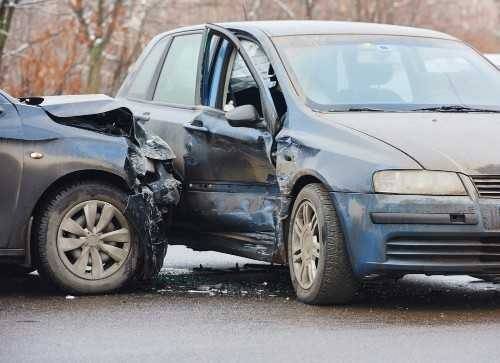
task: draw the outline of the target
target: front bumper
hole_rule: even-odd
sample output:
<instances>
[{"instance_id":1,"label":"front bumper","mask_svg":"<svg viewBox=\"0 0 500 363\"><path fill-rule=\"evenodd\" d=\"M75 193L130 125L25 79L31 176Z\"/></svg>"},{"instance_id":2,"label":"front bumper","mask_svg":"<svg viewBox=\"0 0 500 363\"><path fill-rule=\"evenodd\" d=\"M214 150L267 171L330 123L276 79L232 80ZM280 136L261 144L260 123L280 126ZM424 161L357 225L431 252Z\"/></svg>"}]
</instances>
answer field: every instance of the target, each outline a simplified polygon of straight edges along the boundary
<instances>
[{"instance_id":1,"label":"front bumper","mask_svg":"<svg viewBox=\"0 0 500 363\"><path fill-rule=\"evenodd\" d=\"M374 274L402 274L406 273L487 275L500 273L500 199L482 199L467 196L449 197L367 194L333 192L331 196L336 206L354 271L359 277Z\"/></svg>"}]
</instances>

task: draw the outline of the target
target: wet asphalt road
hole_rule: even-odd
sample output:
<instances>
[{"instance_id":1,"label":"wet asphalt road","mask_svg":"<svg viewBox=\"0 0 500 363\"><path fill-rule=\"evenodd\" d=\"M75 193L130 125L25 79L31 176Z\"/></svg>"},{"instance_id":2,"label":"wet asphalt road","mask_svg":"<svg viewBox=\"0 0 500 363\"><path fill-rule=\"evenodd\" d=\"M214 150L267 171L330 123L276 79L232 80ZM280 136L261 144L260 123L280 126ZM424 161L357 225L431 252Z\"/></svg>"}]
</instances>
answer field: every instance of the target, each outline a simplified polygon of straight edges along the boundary
<instances>
[{"instance_id":1,"label":"wet asphalt road","mask_svg":"<svg viewBox=\"0 0 500 363\"><path fill-rule=\"evenodd\" d=\"M365 292L349 307L312 307L295 302L286 269L264 265L244 266L251 261L213 253L193 253L181 247L173 247L166 261L166 267L155 286L113 295L74 298L43 290L37 275L0 279L0 362L106 361L217 362L250 362L273 361L298 362L395 362L495 362L500 360L500 286L466 277L435 277L409 276L395 283L367 286Z\"/></svg>"}]
</instances>

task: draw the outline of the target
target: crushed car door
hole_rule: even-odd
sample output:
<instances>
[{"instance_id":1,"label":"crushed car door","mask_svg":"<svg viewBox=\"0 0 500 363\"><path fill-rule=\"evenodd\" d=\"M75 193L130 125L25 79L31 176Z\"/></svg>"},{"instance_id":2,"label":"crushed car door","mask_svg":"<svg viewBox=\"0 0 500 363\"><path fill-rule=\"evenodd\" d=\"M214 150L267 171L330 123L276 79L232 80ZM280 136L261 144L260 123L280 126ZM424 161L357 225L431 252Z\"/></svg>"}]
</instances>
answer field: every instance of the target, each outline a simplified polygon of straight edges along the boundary
<instances>
[{"instance_id":1,"label":"crushed car door","mask_svg":"<svg viewBox=\"0 0 500 363\"><path fill-rule=\"evenodd\" d=\"M1 249L7 248L11 231L12 222L11 218L15 213L18 201L22 175L23 165L23 135L21 123L16 109L10 102L0 95L0 171L0 247L0 257L2 253ZM14 254L17 251L9 251ZM18 251L23 253L25 251Z\"/></svg>"},{"instance_id":2,"label":"crushed car door","mask_svg":"<svg viewBox=\"0 0 500 363\"><path fill-rule=\"evenodd\" d=\"M224 29L210 26L206 33L201 85L202 111L193 121L183 125L187 131L185 160L187 185L184 194L182 211L186 211L185 222L192 229L211 234L209 238L202 239L202 244L218 244L212 249L270 261L276 249L277 234L277 222L280 202L275 170L271 156L273 137L272 126L275 121L276 113L269 93L241 42L231 33ZM225 111L244 105L253 105L260 113L262 123L249 127L234 127L227 121Z\"/></svg>"}]
</instances>

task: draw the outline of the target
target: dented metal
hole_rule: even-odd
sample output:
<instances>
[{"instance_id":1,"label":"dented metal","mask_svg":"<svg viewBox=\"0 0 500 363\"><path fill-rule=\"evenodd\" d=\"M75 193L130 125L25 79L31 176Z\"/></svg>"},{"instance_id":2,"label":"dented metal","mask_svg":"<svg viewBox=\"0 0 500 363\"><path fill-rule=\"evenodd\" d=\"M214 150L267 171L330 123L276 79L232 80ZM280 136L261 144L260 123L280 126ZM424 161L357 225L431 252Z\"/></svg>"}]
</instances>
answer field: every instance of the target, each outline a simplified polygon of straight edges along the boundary
<instances>
[{"instance_id":1,"label":"dented metal","mask_svg":"<svg viewBox=\"0 0 500 363\"><path fill-rule=\"evenodd\" d=\"M125 167L129 180L133 185L132 189L134 193L129 196L125 214L132 222L138 234L138 238L143 248L144 262L140 278L148 279L156 275L162 267L167 248L168 238L167 240L168 223L172 209L180 201L180 182L175 179L172 173L172 167L171 163L175 156L169 146L161 139L155 136L151 136L136 122L134 142L130 142ZM149 181L147 179L150 172L147 165L153 162L155 169L156 178Z\"/></svg>"},{"instance_id":2,"label":"dented metal","mask_svg":"<svg viewBox=\"0 0 500 363\"><path fill-rule=\"evenodd\" d=\"M129 192L125 214L135 228L143 259L137 278L148 279L154 276L161 268L166 251L168 223L173 208L180 200L180 184L172 173L172 165L175 155L167 143L160 138L147 132L140 124L136 122L131 111L112 98L102 95L88 95L86 96L63 96L22 98L18 106L24 122L24 139L32 139L33 146L38 143L40 150L47 149L47 171L57 169L56 178L47 178L37 175L37 180L41 180L43 186L71 174L72 170L66 166L71 165L77 173L87 170L105 171L122 179ZM57 160L65 160L62 166L56 167ZM29 162L26 166L29 174L30 166ZM65 142L72 139L73 143ZM73 160L69 165L67 160Z\"/></svg>"}]
</instances>

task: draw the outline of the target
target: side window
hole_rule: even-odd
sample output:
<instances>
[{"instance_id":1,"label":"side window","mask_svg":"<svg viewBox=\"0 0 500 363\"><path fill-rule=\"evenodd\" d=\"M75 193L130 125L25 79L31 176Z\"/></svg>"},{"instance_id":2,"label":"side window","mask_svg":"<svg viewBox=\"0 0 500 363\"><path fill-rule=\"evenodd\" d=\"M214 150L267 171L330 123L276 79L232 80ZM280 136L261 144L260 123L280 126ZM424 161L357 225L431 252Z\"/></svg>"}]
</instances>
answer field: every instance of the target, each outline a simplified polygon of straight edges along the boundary
<instances>
[{"instance_id":1,"label":"side window","mask_svg":"<svg viewBox=\"0 0 500 363\"><path fill-rule=\"evenodd\" d=\"M156 70L160 62L165 50L165 47L168 41L168 36L156 43L140 66L127 92L129 97L141 99L146 99L148 95L148 92Z\"/></svg>"},{"instance_id":2,"label":"side window","mask_svg":"<svg viewBox=\"0 0 500 363\"><path fill-rule=\"evenodd\" d=\"M250 58L254 66L268 88L272 88L276 85L272 79L271 69L271 65L269 60L267 56L262 49L258 44L248 40L241 40L241 44ZM244 62L242 58L238 54L239 69L243 69L246 68L246 71L250 77L249 71ZM238 67L235 63L235 68Z\"/></svg>"},{"instance_id":3,"label":"side window","mask_svg":"<svg viewBox=\"0 0 500 363\"><path fill-rule=\"evenodd\" d=\"M169 103L191 105L195 104L196 87L196 83L198 71L198 62L200 49L203 36L201 34L195 34L176 36L173 40L162 68L155 92L153 100Z\"/></svg>"},{"instance_id":4,"label":"side window","mask_svg":"<svg viewBox=\"0 0 500 363\"><path fill-rule=\"evenodd\" d=\"M259 89L257 84L241 55L237 53L230 75L225 100L225 104L224 108L226 111L238 106L249 104L254 105L261 115L262 114ZM271 68L270 62L266 55L257 43L245 40L241 40L241 44L251 59L253 64L267 87L271 88L275 86L275 82L273 82L270 74Z\"/></svg>"},{"instance_id":5,"label":"side window","mask_svg":"<svg viewBox=\"0 0 500 363\"><path fill-rule=\"evenodd\" d=\"M205 56L205 69L203 95L204 95L203 104L211 107L229 111L236 107L244 105L253 105L262 117L262 108L259 88L257 83L240 53L234 50L232 43L224 38L218 38L215 53L211 49L215 47L211 38L209 42ZM267 56L258 43L243 39L241 44L264 84L269 90L279 116L285 114L287 107L272 66Z\"/></svg>"}]
</instances>

